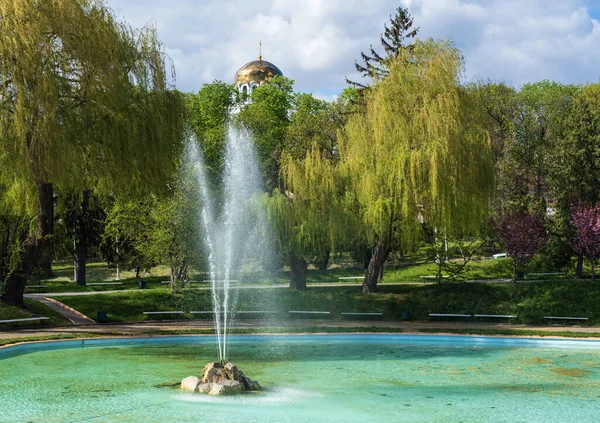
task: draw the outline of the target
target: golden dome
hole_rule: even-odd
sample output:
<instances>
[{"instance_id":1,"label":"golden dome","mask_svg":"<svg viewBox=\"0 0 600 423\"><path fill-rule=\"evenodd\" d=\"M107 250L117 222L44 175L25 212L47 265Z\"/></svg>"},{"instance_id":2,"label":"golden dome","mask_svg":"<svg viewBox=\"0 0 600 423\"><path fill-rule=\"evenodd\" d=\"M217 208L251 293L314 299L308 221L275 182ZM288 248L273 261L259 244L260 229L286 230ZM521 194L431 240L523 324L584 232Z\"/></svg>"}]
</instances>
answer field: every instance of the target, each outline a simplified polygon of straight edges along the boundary
<instances>
[{"instance_id":1,"label":"golden dome","mask_svg":"<svg viewBox=\"0 0 600 423\"><path fill-rule=\"evenodd\" d=\"M273 76L278 75L282 76L283 74L278 67L268 61L259 59L250 62L241 67L236 73L234 81L236 85L248 84L249 85L253 83L259 84L266 80L270 80Z\"/></svg>"}]
</instances>

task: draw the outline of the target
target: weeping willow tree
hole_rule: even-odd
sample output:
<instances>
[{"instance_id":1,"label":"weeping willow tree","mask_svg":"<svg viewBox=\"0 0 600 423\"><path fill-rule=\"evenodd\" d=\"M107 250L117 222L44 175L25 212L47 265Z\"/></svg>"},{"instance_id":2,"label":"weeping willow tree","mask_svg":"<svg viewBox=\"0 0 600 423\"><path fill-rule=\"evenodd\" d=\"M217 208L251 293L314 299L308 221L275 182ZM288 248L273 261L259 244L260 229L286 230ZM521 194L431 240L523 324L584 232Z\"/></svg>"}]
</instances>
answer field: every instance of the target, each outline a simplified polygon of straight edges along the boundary
<instances>
[{"instance_id":1,"label":"weeping willow tree","mask_svg":"<svg viewBox=\"0 0 600 423\"><path fill-rule=\"evenodd\" d=\"M5 302L21 306L25 283L43 255L52 232L53 195L54 187L81 192L91 189L110 195L141 195L149 191L165 191L174 167L173 157L178 154L183 105L181 95L171 89L172 70L166 67L161 45L152 27L135 32L126 23L119 21L101 0L66 0L54 1L0 0L0 170L0 176L7 187L7 195L2 199L26 210L36 218L36 223L21 246L7 279Z\"/></svg>"},{"instance_id":2,"label":"weeping willow tree","mask_svg":"<svg viewBox=\"0 0 600 423\"><path fill-rule=\"evenodd\" d=\"M463 66L461 54L449 41L416 42L411 52L402 52L397 59L389 63L390 75L377 81L367 96L365 113L354 115L341 133L339 175L349 180L349 188L356 194L345 198L355 203L367 242L375 246L362 287L363 292L374 292L385 262L393 247L409 252L421 240L423 224L442 230L446 234L456 232L467 233L477 231L487 220L486 214L493 185L493 170L489 137L486 131L481 128L477 106L459 84L459 77Z\"/></svg>"},{"instance_id":3,"label":"weeping willow tree","mask_svg":"<svg viewBox=\"0 0 600 423\"><path fill-rule=\"evenodd\" d=\"M283 155L281 171L284 181L284 192L277 189L269 199L268 215L281 251L286 255L291 267L290 287L301 290L306 288L307 256L322 255L331 250L335 242L343 238L344 234L337 234L334 230L347 225L343 225L356 214L344 213L342 200L344 194L343 181L337 178L335 166L331 159L323 155L320 146L316 144L307 153L303 159L297 160L289 153Z\"/></svg>"}]
</instances>

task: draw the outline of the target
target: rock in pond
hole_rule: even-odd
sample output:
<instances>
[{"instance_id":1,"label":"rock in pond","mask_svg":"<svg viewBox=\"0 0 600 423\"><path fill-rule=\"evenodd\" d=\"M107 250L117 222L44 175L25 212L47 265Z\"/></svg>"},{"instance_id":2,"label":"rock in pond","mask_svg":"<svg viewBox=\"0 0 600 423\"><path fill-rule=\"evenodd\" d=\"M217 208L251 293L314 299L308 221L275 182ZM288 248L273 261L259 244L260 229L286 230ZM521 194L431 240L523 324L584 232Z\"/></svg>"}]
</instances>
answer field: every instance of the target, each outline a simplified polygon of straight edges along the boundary
<instances>
[{"instance_id":1,"label":"rock in pond","mask_svg":"<svg viewBox=\"0 0 600 423\"><path fill-rule=\"evenodd\" d=\"M181 385L181 389L187 391L205 393L212 395L226 395L237 394L246 391L257 391L261 390L260 385L246 376L237 366L230 362L225 364L216 362L218 363L209 363L203 368L201 380L194 376L190 376L182 380Z\"/></svg>"},{"instance_id":2,"label":"rock in pond","mask_svg":"<svg viewBox=\"0 0 600 423\"><path fill-rule=\"evenodd\" d=\"M184 390L193 392L197 391L198 385L200 384L200 380L198 377L194 376L190 376L185 378L181 381L181 389Z\"/></svg>"}]
</instances>

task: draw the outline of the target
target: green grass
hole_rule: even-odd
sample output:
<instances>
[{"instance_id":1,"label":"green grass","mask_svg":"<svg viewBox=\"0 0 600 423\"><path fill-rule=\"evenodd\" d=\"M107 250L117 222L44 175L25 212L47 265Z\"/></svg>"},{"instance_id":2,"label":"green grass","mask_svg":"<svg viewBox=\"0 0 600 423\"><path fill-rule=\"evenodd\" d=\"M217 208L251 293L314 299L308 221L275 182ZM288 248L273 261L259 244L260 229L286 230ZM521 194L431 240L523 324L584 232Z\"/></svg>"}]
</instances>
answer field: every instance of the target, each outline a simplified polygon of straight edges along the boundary
<instances>
[{"instance_id":1,"label":"green grass","mask_svg":"<svg viewBox=\"0 0 600 423\"><path fill-rule=\"evenodd\" d=\"M69 264L53 265L54 278L39 281L42 285L49 285L48 292L74 292L116 290L138 290L137 280L133 271L122 271L120 281L124 285L112 286L81 286L72 281L73 266ZM466 280L501 279L512 278L512 261L506 258L469 262L466 272L460 278ZM383 282L390 283L415 283L419 284L426 281L420 276L436 275L437 266L432 263L398 265L394 263L385 269ZM350 280L339 278L356 277L364 277L365 269L334 266L325 271L311 268L307 271L307 284L334 283L350 283L361 284L361 279ZM88 283L114 282L116 274L115 269L111 268L104 262L92 262L87 265L87 277ZM147 289L167 292L168 287L160 282L168 279L168 269L164 266L158 266L145 273L141 274L141 278L147 281ZM267 278L254 273L248 273L243 278L245 284L252 284L271 285L275 283L289 283L289 271L283 270L274 278ZM540 260L535 260L523 269L526 273L548 271ZM201 281L207 278L205 274L192 272L191 279ZM202 286L202 284L195 284L192 286Z\"/></svg>"},{"instance_id":2,"label":"green grass","mask_svg":"<svg viewBox=\"0 0 600 423\"><path fill-rule=\"evenodd\" d=\"M24 299L25 308L13 307L0 302L0 320L6 320L27 318L44 316L50 318L50 320L44 324L62 325L71 323L61 315L50 308L34 300ZM27 326L36 326L40 325L40 322L23 322L18 324L20 327ZM3 328L9 326L3 324Z\"/></svg>"},{"instance_id":3,"label":"green grass","mask_svg":"<svg viewBox=\"0 0 600 423\"><path fill-rule=\"evenodd\" d=\"M519 316L515 321L519 323L545 324L544 315L583 317L588 317L591 325L600 323L600 284L590 281L559 280L533 283L505 284L473 283L451 283L420 285L408 284L381 286L378 293L373 295L360 293L359 287L313 287L301 292L278 288L250 289L240 290L237 310L280 310L284 316L290 310L331 311L337 319L340 312L383 312L385 320L398 320L402 310L409 311L413 320L428 320L428 313L447 313L510 314ZM93 318L98 311L106 311L111 322L127 322L148 320L148 316L143 316L143 311L191 311L212 310L210 292L201 290L174 294L164 291L149 290L145 291L127 291L105 295L61 297L61 301Z\"/></svg>"}]
</instances>

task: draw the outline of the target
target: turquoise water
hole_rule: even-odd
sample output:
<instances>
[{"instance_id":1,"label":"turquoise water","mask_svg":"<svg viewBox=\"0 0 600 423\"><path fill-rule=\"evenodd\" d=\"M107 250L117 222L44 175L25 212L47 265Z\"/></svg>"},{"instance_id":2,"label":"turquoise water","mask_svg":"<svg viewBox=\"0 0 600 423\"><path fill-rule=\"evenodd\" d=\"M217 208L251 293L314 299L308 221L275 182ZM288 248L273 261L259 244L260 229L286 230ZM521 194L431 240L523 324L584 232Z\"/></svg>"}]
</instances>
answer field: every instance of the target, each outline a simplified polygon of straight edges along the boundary
<instances>
[{"instance_id":1,"label":"turquoise water","mask_svg":"<svg viewBox=\"0 0 600 423\"><path fill-rule=\"evenodd\" d=\"M267 388L267 392L231 397L213 397L183 393L168 385L190 375L199 375L204 364L215 359L216 354L214 337L73 341L0 349L0 422L13 422L348 422L596 422L600 411L600 342L472 337L456 337L393 335L324 335L320 336L238 336L232 338L231 356L244 372Z\"/></svg>"}]
</instances>

